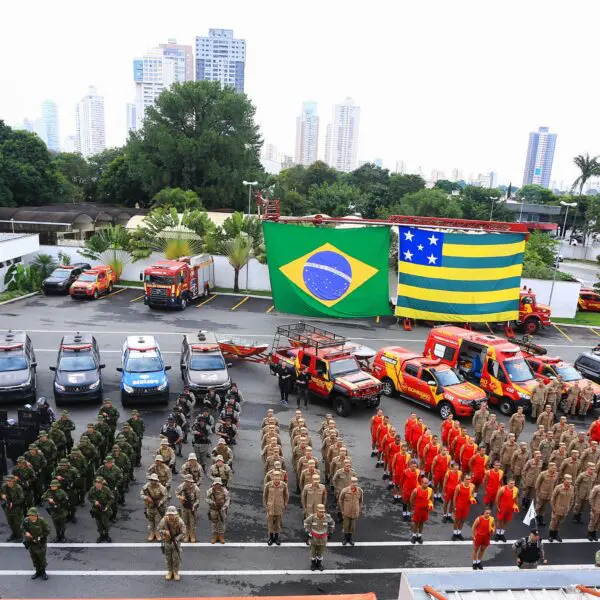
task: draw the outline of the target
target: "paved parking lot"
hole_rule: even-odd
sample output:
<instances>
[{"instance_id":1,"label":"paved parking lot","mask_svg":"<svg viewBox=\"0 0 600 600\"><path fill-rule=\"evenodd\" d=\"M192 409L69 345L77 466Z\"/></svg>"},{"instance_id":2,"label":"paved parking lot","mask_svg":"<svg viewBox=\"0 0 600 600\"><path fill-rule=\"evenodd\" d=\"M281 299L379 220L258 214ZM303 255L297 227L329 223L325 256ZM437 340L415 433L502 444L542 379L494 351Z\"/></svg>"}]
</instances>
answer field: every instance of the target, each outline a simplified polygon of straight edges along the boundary
<instances>
[{"instance_id":1,"label":"paved parking lot","mask_svg":"<svg viewBox=\"0 0 600 600\"><path fill-rule=\"evenodd\" d=\"M67 537L72 546L51 547L49 553L51 580L43 586L18 574L29 567L23 546L0 544L0 588L4 597L123 597L123 581L128 587L128 595L144 597L197 595L200 584L203 596L222 595L333 593L376 591L379 598L397 598L399 575L402 570L470 568L470 543L450 543L451 527L442 525L440 512L433 514L425 530L425 546L411 547L409 527L399 519L399 507L392 505L379 469L374 468L368 441L368 411L357 411L337 421L366 494L365 514L358 526L357 541L365 544L352 549L340 547L341 532L335 534L323 574L310 574L301 528L302 514L292 475L291 499L284 526L284 547L267 549L264 511L261 506L262 466L260 459L259 425L268 407L274 407L285 429L293 409L279 407L277 383L265 365L240 363L231 368L232 377L240 384L245 396L239 445L235 448L236 462L226 547L210 547L205 507L201 508L198 538L204 545L185 548L182 568L184 576L176 591L161 579L163 565L159 547L145 543L145 525L138 493L145 477L141 470L111 533L113 546L95 546L95 529L86 509L78 510L79 522L67 528ZM118 372L121 347L127 334L156 334L168 364L174 366L170 374L172 401L182 387L178 366L182 334L204 328L270 342L277 325L299 320L270 310L271 300L228 296L218 294L183 311L149 310L140 298L140 291L127 289L96 301L74 302L68 297L37 296L1 307L0 329L23 329L30 332L38 359L38 395L52 396L52 374L47 367L54 365L61 336L74 331L93 332L99 343L104 363L104 394L114 400L121 413ZM321 325L375 348L399 343L415 351L421 351L429 329L420 326L406 333L389 317L348 323L320 320ZM585 329L550 328L535 337L553 353L572 361L580 351L595 345L598 336ZM548 548L550 563L590 564L599 545L579 541L585 534L584 527L567 523L562 533L571 543ZM162 406L140 406L147 426L143 464L147 468L158 444L158 432L169 411ZM382 405L394 424L401 426L413 410L437 431L439 416L397 398L383 398ZM490 566L514 566L512 551L505 545L493 545L488 556ZM76 405L69 408L77 426L76 438L98 409L94 406ZM315 401L306 413L314 441L319 423L331 407ZM527 531L518 518L507 531L509 540ZM289 461L291 448L284 432L284 455ZM6 537L6 526L0 517L0 538ZM533 430L528 423L526 436Z\"/></svg>"}]
</instances>

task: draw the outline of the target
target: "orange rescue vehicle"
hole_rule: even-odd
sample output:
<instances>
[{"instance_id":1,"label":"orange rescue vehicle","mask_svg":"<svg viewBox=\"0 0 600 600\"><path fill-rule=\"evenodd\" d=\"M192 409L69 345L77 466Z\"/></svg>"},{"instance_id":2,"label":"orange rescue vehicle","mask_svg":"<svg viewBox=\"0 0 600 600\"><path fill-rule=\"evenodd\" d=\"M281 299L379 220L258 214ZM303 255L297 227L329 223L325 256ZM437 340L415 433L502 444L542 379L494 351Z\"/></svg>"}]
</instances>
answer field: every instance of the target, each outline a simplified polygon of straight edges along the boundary
<instances>
[{"instance_id":1,"label":"orange rescue vehicle","mask_svg":"<svg viewBox=\"0 0 600 600\"><path fill-rule=\"evenodd\" d=\"M73 299L90 298L97 299L100 295L112 293L114 284L117 282L116 272L109 266L101 265L88 270L83 271L81 275L74 282L69 289L69 293Z\"/></svg>"}]
</instances>

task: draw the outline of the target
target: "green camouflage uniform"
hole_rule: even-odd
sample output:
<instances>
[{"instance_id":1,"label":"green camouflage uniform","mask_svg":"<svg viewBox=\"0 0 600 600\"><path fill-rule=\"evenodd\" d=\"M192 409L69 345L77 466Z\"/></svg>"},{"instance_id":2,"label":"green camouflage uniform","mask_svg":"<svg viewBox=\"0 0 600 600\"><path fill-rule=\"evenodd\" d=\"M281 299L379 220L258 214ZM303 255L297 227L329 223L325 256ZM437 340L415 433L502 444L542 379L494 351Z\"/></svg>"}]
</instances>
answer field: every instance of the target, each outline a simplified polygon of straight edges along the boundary
<instances>
[{"instance_id":1,"label":"green camouflage uniform","mask_svg":"<svg viewBox=\"0 0 600 600\"><path fill-rule=\"evenodd\" d=\"M43 494L42 499L45 504L46 508L52 519L56 532L56 542L64 541L64 537L67 520L69 516L70 505L70 501L66 492L59 487L54 491L51 487Z\"/></svg>"},{"instance_id":2,"label":"green camouflage uniform","mask_svg":"<svg viewBox=\"0 0 600 600\"><path fill-rule=\"evenodd\" d=\"M117 502L122 502L125 500L120 497L120 491L123 479L123 473L117 465L113 463L112 467L108 467L106 463L96 471L96 477L103 477L106 482L106 484L111 491L113 497L111 507L111 513L110 518L115 521L116 518L117 506Z\"/></svg>"},{"instance_id":3,"label":"green camouflage uniform","mask_svg":"<svg viewBox=\"0 0 600 600\"><path fill-rule=\"evenodd\" d=\"M26 506L25 504L26 496L23 489L14 476L12 476L4 483L0 489L0 503L4 511L8 525L11 531L11 536L7 541L20 540L22 535L22 522ZM9 480L13 482L13 485L8 485Z\"/></svg>"},{"instance_id":4,"label":"green camouflage uniform","mask_svg":"<svg viewBox=\"0 0 600 600\"><path fill-rule=\"evenodd\" d=\"M37 451L34 453L29 449L24 455L25 459L30 463L35 473L34 486L34 502L38 504L45 489L45 481L50 479L50 475L46 476L46 472L48 468L47 462L43 454L36 446ZM52 469L53 465L49 468Z\"/></svg>"},{"instance_id":5,"label":"green camouflage uniform","mask_svg":"<svg viewBox=\"0 0 600 600\"><path fill-rule=\"evenodd\" d=\"M114 443L114 437L111 428L103 417L99 415L97 423L95 427L96 431L101 434L103 438L103 442L101 448L101 454L104 458L108 454L110 449Z\"/></svg>"},{"instance_id":6,"label":"green camouflage uniform","mask_svg":"<svg viewBox=\"0 0 600 600\"><path fill-rule=\"evenodd\" d=\"M41 439L41 437L37 440L36 444L39 450L45 457L47 464L44 471L46 479L46 487L49 483L51 474L57 463L57 450L56 446L49 436L45 439Z\"/></svg>"},{"instance_id":7,"label":"green camouflage uniform","mask_svg":"<svg viewBox=\"0 0 600 600\"><path fill-rule=\"evenodd\" d=\"M68 417L68 413L64 410L60 419L55 422L58 423L58 428L62 431L65 436L67 444L67 452L70 452L74 443L71 432L75 430L75 426L72 420Z\"/></svg>"},{"instance_id":8,"label":"green camouflage uniform","mask_svg":"<svg viewBox=\"0 0 600 600\"><path fill-rule=\"evenodd\" d=\"M85 495L86 491L91 486L87 486L88 461L80 450L78 446L74 446L69 454L68 458L71 464L78 472L78 477L75 483L75 487L77 492L77 499L80 505L85 504Z\"/></svg>"},{"instance_id":9,"label":"green camouflage uniform","mask_svg":"<svg viewBox=\"0 0 600 600\"><path fill-rule=\"evenodd\" d=\"M114 445L114 438L120 416L118 409L111 405L109 406L102 406L99 411L99 415L104 414L106 422L110 428L111 432L111 440Z\"/></svg>"},{"instance_id":10,"label":"green camouflage uniform","mask_svg":"<svg viewBox=\"0 0 600 600\"><path fill-rule=\"evenodd\" d=\"M95 463L95 468L99 467L104 457L102 450L104 446L104 439L101 433L96 430L96 424L88 424L88 429L84 435L88 438L90 443L94 446L98 453L98 457ZM89 431L91 427L92 431Z\"/></svg>"},{"instance_id":11,"label":"green camouflage uniform","mask_svg":"<svg viewBox=\"0 0 600 600\"><path fill-rule=\"evenodd\" d=\"M24 534L29 533L31 537L24 535L32 562L37 574L44 573L47 565L46 557L47 543L47 539L50 534L50 528L44 518L38 516L37 520L33 523L29 518L25 518L22 526Z\"/></svg>"},{"instance_id":12,"label":"green camouflage uniform","mask_svg":"<svg viewBox=\"0 0 600 600\"><path fill-rule=\"evenodd\" d=\"M128 490L130 481L134 480L132 464L126 453L121 451L119 446L117 445L112 448L112 454L116 466L120 468L123 474L122 483L121 481L120 491L122 498Z\"/></svg>"},{"instance_id":13,"label":"green camouflage uniform","mask_svg":"<svg viewBox=\"0 0 600 600\"><path fill-rule=\"evenodd\" d=\"M113 494L105 483L99 491L94 484L87 494L91 505L90 513L95 520L99 536L104 539L108 538L110 523L110 511L114 501Z\"/></svg>"},{"instance_id":14,"label":"green camouflage uniform","mask_svg":"<svg viewBox=\"0 0 600 600\"><path fill-rule=\"evenodd\" d=\"M136 435L139 441L138 450L136 450L135 461L135 466L139 467L141 463L141 451L142 441L145 431L145 426L144 422L139 415L134 420L133 416L129 419L127 421L133 431Z\"/></svg>"},{"instance_id":15,"label":"green camouflage uniform","mask_svg":"<svg viewBox=\"0 0 600 600\"><path fill-rule=\"evenodd\" d=\"M25 498L25 507L30 507L35 505L35 497L36 474L32 466L28 464L24 457L19 457L17 460L17 464L13 469L12 473L17 479L24 492Z\"/></svg>"},{"instance_id":16,"label":"green camouflage uniform","mask_svg":"<svg viewBox=\"0 0 600 600\"><path fill-rule=\"evenodd\" d=\"M54 422L50 430L49 435L50 440L55 444L57 451L57 459L60 459L66 457L67 451L67 440L65 435L62 431L58 425L58 422Z\"/></svg>"},{"instance_id":17,"label":"green camouflage uniform","mask_svg":"<svg viewBox=\"0 0 600 600\"><path fill-rule=\"evenodd\" d=\"M78 471L69 463L67 459L62 459L55 471L52 474L52 479L56 479L60 482L61 488L67 493L69 500L69 519L74 522L76 509L78 503L78 494L76 484L79 477Z\"/></svg>"},{"instance_id":18,"label":"green camouflage uniform","mask_svg":"<svg viewBox=\"0 0 600 600\"><path fill-rule=\"evenodd\" d=\"M100 459L99 453L96 447L88 440L87 436L82 436L78 446L80 451L87 460L87 467L85 473L85 477L86 483L85 487L86 491L92 486L96 467L99 463Z\"/></svg>"}]
</instances>

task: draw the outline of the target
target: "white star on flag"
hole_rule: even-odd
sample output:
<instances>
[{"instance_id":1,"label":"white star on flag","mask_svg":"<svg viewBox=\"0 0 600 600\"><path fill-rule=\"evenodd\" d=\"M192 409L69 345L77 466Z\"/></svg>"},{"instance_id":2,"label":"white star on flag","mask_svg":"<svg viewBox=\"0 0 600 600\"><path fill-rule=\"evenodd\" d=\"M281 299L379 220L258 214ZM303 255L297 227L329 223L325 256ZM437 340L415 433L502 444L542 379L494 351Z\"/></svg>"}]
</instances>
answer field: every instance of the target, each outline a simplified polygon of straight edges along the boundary
<instances>
[{"instance_id":1,"label":"white star on flag","mask_svg":"<svg viewBox=\"0 0 600 600\"><path fill-rule=\"evenodd\" d=\"M414 234L410 231L406 231L405 234L405 240L410 241L412 241L414 236Z\"/></svg>"},{"instance_id":2,"label":"white star on flag","mask_svg":"<svg viewBox=\"0 0 600 600\"><path fill-rule=\"evenodd\" d=\"M429 241L431 245L437 245L438 238L437 238L432 234L433 235L429 238L427 238Z\"/></svg>"},{"instance_id":3,"label":"white star on flag","mask_svg":"<svg viewBox=\"0 0 600 600\"><path fill-rule=\"evenodd\" d=\"M404 252L405 260L409 261L413 259L412 258L413 254L410 251L406 250L408 251Z\"/></svg>"},{"instance_id":4,"label":"white star on flag","mask_svg":"<svg viewBox=\"0 0 600 600\"><path fill-rule=\"evenodd\" d=\"M424 248L422 244L419 244L418 246L418 250L421 251L423 251Z\"/></svg>"},{"instance_id":5,"label":"white star on flag","mask_svg":"<svg viewBox=\"0 0 600 600\"><path fill-rule=\"evenodd\" d=\"M433 255L433 252L431 255L427 257L429 262L429 264L435 264L437 260L437 257Z\"/></svg>"}]
</instances>

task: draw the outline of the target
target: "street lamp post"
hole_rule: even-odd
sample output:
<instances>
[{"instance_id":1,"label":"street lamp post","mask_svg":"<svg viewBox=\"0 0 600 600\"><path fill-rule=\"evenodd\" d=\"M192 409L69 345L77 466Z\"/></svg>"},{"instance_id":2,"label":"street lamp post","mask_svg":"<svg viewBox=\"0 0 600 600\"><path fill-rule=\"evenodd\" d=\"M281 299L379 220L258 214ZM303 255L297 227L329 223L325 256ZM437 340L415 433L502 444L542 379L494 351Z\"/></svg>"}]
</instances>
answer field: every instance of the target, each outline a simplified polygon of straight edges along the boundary
<instances>
[{"instance_id":1,"label":"street lamp post","mask_svg":"<svg viewBox=\"0 0 600 600\"><path fill-rule=\"evenodd\" d=\"M244 180L242 185L248 186L249 191L248 202L248 216L252 215L251 214L251 204L252 186L258 185L258 182L256 181L249 182ZM246 265L246 291L248 291L249 283L249 259Z\"/></svg>"},{"instance_id":2,"label":"street lamp post","mask_svg":"<svg viewBox=\"0 0 600 600\"><path fill-rule=\"evenodd\" d=\"M558 270L558 256L560 256L562 247L562 243L566 235L566 227L569 208L573 208L577 207L577 203L568 203L561 200L560 205L566 207L565 217L561 234L559 245L558 253L555 260L553 276L550 294L549 300L548 304L551 305L553 294L554 287L556 279L556 274Z\"/></svg>"},{"instance_id":3,"label":"street lamp post","mask_svg":"<svg viewBox=\"0 0 600 600\"><path fill-rule=\"evenodd\" d=\"M498 200L498 197L492 196L494 197L490 197L491 201L491 207L490 216L489 220L492 221L493 212L494 206L495 201Z\"/></svg>"}]
</instances>

